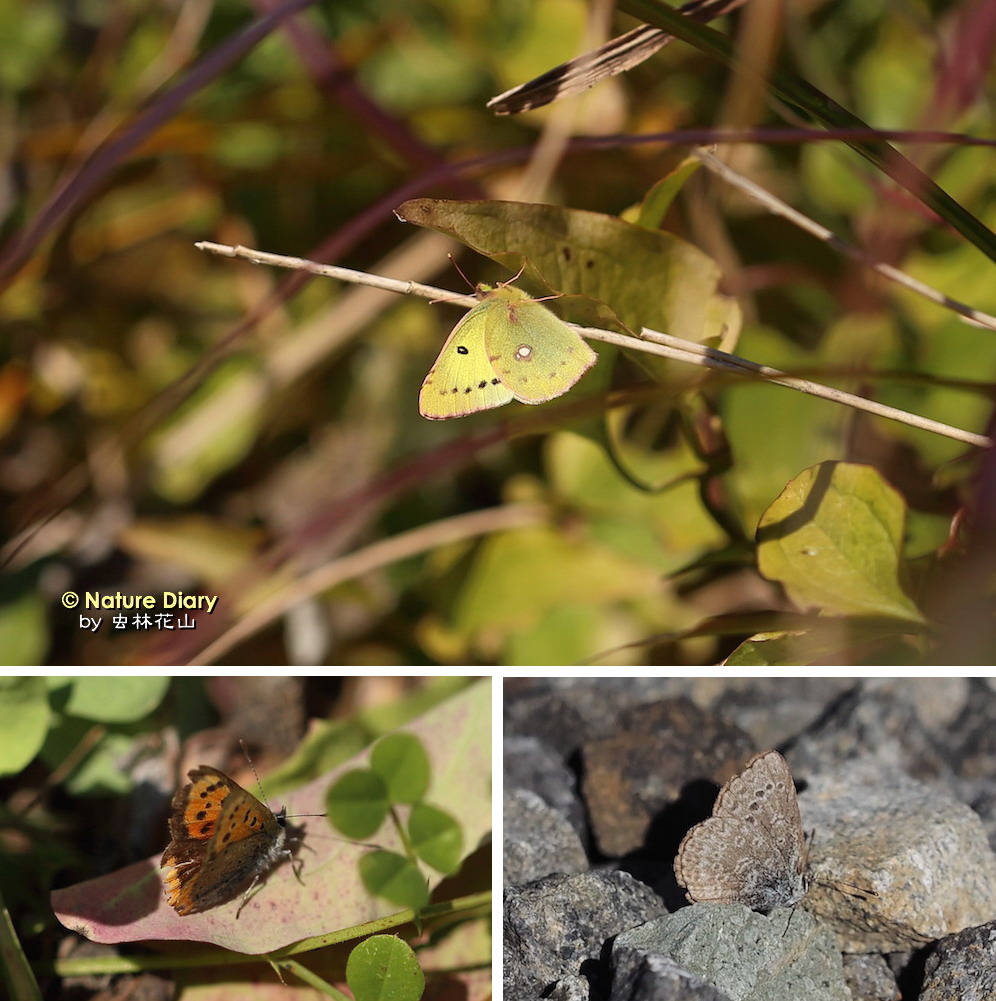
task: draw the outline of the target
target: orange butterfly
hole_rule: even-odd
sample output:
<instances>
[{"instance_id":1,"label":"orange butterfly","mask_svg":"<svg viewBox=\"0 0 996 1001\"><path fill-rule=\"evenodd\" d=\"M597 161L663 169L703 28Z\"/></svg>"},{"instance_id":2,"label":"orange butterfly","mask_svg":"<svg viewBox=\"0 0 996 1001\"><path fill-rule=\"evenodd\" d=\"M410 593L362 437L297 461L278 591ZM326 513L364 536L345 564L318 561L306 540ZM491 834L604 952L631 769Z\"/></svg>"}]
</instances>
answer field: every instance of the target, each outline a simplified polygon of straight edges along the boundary
<instances>
[{"instance_id":1,"label":"orange butterfly","mask_svg":"<svg viewBox=\"0 0 996 1001\"><path fill-rule=\"evenodd\" d=\"M276 814L232 779L216 769L203 765L187 773L191 782L180 789L173 798L169 828L171 840L163 855L161 864L166 870L163 879L167 902L181 915L197 913L230 901L243 893L243 906L249 893L267 870L280 860L293 858L293 853L286 846L286 808Z\"/></svg>"}]
</instances>

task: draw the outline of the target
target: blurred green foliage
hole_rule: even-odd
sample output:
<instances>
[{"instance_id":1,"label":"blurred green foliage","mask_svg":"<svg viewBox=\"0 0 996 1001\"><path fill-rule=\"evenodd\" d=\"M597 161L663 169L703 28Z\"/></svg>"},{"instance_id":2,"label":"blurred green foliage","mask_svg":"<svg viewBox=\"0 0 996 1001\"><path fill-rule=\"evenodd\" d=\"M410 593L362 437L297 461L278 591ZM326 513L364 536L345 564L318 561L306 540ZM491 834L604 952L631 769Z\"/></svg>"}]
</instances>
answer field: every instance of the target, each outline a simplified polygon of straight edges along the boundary
<instances>
[{"instance_id":1,"label":"blurred green foliage","mask_svg":"<svg viewBox=\"0 0 996 1001\"><path fill-rule=\"evenodd\" d=\"M9 663L184 663L275 595L353 553L358 567L333 586L304 586L294 601L220 656L263 664L296 660L355 666L406 664L714 664L776 614L796 607L756 571L757 522L790 482L824 459L870 464L902 499L905 555L920 561L913 600L970 646L929 656L992 660L973 605L944 604L961 587L980 593L958 560L987 557L972 540L942 551L953 514L974 504L974 467L959 444L768 385L695 373L694 385L605 402L603 390L649 386L630 360L602 357L581 415L569 411L575 393L539 408L509 407L450 422L423 422L415 409L419 386L458 311L318 279L287 293L288 274L200 253L193 241L212 239L465 289L436 238L398 221L389 210L410 197L520 199L526 155L498 156L533 145L558 106L504 119L488 113L485 101L579 51L588 9L580 0L314 4L242 51L238 45L254 9L230 0L195 9L104 1L71 7L39 0L0 11L0 108L7 134L0 309L0 464L8 574L0 584L0 644ZM713 261L745 318L737 352L970 430L983 431L992 403L995 337L869 273L699 172L668 187L680 150L624 145L563 152L547 186L525 200L656 222ZM779 62L876 127L989 133L996 81L973 5L919 0L902 8L866 0L789 6L776 46ZM769 143L733 146L736 167L846 239L978 309L996 312L990 261L839 142ZM585 94L563 128L577 136L719 126L743 82L689 45L677 42L634 70ZM994 223L993 150L906 143L903 151L983 223ZM538 504L548 513L537 525L432 546L400 562L367 547L472 511L518 502ZM63 594L158 594L219 595L216 611L192 613L197 629L173 629L63 603ZM134 147L110 157L107 150L172 95L178 100ZM508 280L509 273L474 255L461 260L472 281ZM901 659L911 649L899 626L875 650ZM748 613L738 631L707 627L717 616ZM773 103L745 126L785 124ZM660 276L660 293L680 302L682 289ZM744 16L713 25L736 38ZM97 631L80 628L80 615L103 618ZM619 257L621 275L648 261ZM462 160L495 157L467 171Z\"/></svg>"}]
</instances>

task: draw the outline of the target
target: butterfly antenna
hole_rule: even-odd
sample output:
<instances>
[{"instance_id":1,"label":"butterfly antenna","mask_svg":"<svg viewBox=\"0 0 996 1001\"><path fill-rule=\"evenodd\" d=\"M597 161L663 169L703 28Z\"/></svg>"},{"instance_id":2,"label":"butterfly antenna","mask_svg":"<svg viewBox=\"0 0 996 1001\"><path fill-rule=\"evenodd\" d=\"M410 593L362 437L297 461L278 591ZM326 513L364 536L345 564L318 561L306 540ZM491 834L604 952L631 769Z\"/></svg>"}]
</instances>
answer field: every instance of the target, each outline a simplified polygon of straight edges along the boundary
<instances>
[{"instance_id":1,"label":"butterfly antenna","mask_svg":"<svg viewBox=\"0 0 996 1001\"><path fill-rule=\"evenodd\" d=\"M472 289L476 289L476 285L471 281L462 269L452 254L447 254L448 257L451 263L464 280Z\"/></svg>"},{"instance_id":2,"label":"butterfly antenna","mask_svg":"<svg viewBox=\"0 0 996 1001\"><path fill-rule=\"evenodd\" d=\"M477 286L472 282L461 268L452 254L447 254L454 267L465 281L476 290ZM522 275L526 268L525 259L517 273L511 278L506 281L497 283L502 287L506 287L515 283ZM556 298L563 294L559 293L556 295L549 296L545 298ZM532 300L536 302L542 300Z\"/></svg>"},{"instance_id":3,"label":"butterfly antenna","mask_svg":"<svg viewBox=\"0 0 996 1001\"><path fill-rule=\"evenodd\" d=\"M862 900L867 900L878 895L877 891L871 886L862 886L844 881L840 880L827 881L819 879L813 879L815 885L839 892L846 896L853 897Z\"/></svg>"},{"instance_id":4,"label":"butterfly antenna","mask_svg":"<svg viewBox=\"0 0 996 1001\"><path fill-rule=\"evenodd\" d=\"M240 739L240 743L249 763L255 777L263 799L267 806L269 805L263 792L262 786L250 755L246 746L245 741ZM319 814L303 814L289 815L287 819L303 818L310 817L326 817L327 813Z\"/></svg>"},{"instance_id":5,"label":"butterfly antenna","mask_svg":"<svg viewBox=\"0 0 996 1001\"><path fill-rule=\"evenodd\" d=\"M265 805L269 808L269 804L264 792L252 758L250 754L246 742L240 737L239 742L256 780L259 791Z\"/></svg>"}]
</instances>

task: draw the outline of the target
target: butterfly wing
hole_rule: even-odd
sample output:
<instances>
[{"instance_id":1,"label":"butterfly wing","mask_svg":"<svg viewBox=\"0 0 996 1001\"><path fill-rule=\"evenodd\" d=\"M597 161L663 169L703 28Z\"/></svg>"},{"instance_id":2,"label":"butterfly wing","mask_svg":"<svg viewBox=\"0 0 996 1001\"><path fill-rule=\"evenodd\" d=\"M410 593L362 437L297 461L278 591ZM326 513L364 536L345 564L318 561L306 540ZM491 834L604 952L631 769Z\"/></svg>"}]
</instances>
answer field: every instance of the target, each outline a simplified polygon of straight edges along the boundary
<instances>
[{"instance_id":1,"label":"butterfly wing","mask_svg":"<svg viewBox=\"0 0 996 1001\"><path fill-rule=\"evenodd\" d=\"M236 785L225 800L217 820L215 831L208 846L206 858L210 860L235 850L244 842L249 842L248 846L258 853L261 848L253 847L253 843L265 843L283 842L284 830L271 810L241 786Z\"/></svg>"},{"instance_id":2,"label":"butterfly wing","mask_svg":"<svg viewBox=\"0 0 996 1001\"><path fill-rule=\"evenodd\" d=\"M756 859L762 854L757 851L756 839L750 831L744 831L739 823L728 819L712 817L696 825L690 830L681 843L675 865L675 873L678 880L686 889L691 900L698 902L747 903L745 898L753 896L756 877Z\"/></svg>"},{"instance_id":3,"label":"butterfly wing","mask_svg":"<svg viewBox=\"0 0 996 1001\"><path fill-rule=\"evenodd\" d=\"M419 396L419 410L422 416L433 420L463 416L509 403L514 397L513 392L501 383L488 358L485 333L489 315L498 303L489 297L470 310L459 322L448 337L422 385Z\"/></svg>"},{"instance_id":4,"label":"butterfly wing","mask_svg":"<svg viewBox=\"0 0 996 1001\"><path fill-rule=\"evenodd\" d=\"M169 820L170 842L162 857L161 864L165 870L163 879L167 902L181 914L193 913L197 908L192 906L191 891L198 880L221 814L223 805L235 783L222 773L212 768L202 766L189 772L190 783L178 790L172 801L172 811Z\"/></svg>"},{"instance_id":5,"label":"butterfly wing","mask_svg":"<svg viewBox=\"0 0 996 1001\"><path fill-rule=\"evenodd\" d=\"M803 877L776 847L768 834L754 826L730 818L712 817L695 826L683 839L675 865L676 878L686 889L691 900L701 902L739 903L766 913L776 907L792 905L802 899L808 887Z\"/></svg>"},{"instance_id":6,"label":"butterfly wing","mask_svg":"<svg viewBox=\"0 0 996 1001\"><path fill-rule=\"evenodd\" d=\"M597 355L575 331L544 306L520 290L506 285L489 292L485 305L490 303L495 306L485 317L485 343L490 364L501 383L518 401L529 404L541 404L566 393L595 363Z\"/></svg>"},{"instance_id":7,"label":"butterfly wing","mask_svg":"<svg viewBox=\"0 0 996 1001\"><path fill-rule=\"evenodd\" d=\"M714 806L714 816L726 815L736 818L768 817L775 816L782 818L786 828L798 832L800 839L802 835L801 815L796 792L790 769L783 756L776 751L770 750L753 755L742 771L730 779L721 789Z\"/></svg>"},{"instance_id":8,"label":"butterfly wing","mask_svg":"<svg viewBox=\"0 0 996 1001\"><path fill-rule=\"evenodd\" d=\"M195 910L206 910L235 899L253 886L264 872L280 859L291 857L291 853L285 846L286 832L278 818L262 803L240 786L236 786L225 800L198 879L190 886L190 902Z\"/></svg>"}]
</instances>

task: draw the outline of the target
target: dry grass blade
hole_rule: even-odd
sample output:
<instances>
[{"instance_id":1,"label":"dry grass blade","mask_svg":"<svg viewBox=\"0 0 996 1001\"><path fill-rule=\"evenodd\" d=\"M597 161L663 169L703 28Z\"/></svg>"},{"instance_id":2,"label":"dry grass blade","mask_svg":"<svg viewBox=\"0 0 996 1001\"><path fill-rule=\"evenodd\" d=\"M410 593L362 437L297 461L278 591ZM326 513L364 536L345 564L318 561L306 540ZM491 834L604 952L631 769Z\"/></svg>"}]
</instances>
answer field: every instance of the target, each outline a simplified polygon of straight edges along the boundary
<instances>
[{"instance_id":1,"label":"dry grass blade","mask_svg":"<svg viewBox=\"0 0 996 1001\"><path fill-rule=\"evenodd\" d=\"M599 81L626 71L644 61L675 38L667 32L649 25L641 26L613 39L597 49L586 53L490 100L486 106L498 115L514 114L540 107L590 88ZM717 18L742 5L747 0L693 0L680 8L680 13L704 22Z\"/></svg>"}]
</instances>

